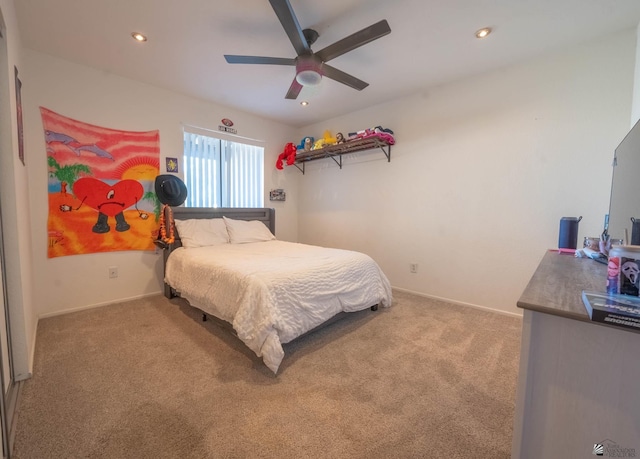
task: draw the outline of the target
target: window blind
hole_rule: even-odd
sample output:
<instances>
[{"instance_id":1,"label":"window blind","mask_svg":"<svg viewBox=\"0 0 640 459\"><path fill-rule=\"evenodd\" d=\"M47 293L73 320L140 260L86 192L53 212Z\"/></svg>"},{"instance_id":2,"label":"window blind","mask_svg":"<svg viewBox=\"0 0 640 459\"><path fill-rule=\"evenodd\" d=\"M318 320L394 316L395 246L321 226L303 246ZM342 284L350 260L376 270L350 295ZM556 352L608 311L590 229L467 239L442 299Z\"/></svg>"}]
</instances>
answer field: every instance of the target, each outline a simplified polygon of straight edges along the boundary
<instances>
[{"instance_id":1,"label":"window blind","mask_svg":"<svg viewBox=\"0 0 640 459\"><path fill-rule=\"evenodd\" d=\"M192 207L264 207L264 147L211 137L184 130L184 171L185 181L188 191L186 205Z\"/></svg>"}]
</instances>

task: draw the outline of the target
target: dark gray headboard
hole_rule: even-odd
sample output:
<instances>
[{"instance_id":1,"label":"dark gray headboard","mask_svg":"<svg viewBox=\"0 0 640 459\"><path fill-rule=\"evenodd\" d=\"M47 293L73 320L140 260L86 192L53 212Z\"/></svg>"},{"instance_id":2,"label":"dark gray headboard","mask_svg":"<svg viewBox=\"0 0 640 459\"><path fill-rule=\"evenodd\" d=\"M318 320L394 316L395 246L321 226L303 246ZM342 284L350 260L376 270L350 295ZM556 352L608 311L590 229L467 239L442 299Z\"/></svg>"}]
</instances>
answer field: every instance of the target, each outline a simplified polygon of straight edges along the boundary
<instances>
[{"instance_id":1,"label":"dark gray headboard","mask_svg":"<svg viewBox=\"0 0 640 459\"><path fill-rule=\"evenodd\" d=\"M179 220L220 218L225 217L238 220L258 220L263 222L275 236L275 209L271 208L200 208L178 207L172 207L174 219ZM175 242L179 244L179 234ZM172 248L180 247L178 245Z\"/></svg>"},{"instance_id":2,"label":"dark gray headboard","mask_svg":"<svg viewBox=\"0 0 640 459\"><path fill-rule=\"evenodd\" d=\"M255 220L262 221L275 236L275 209L271 208L200 208L178 207L172 207L173 217L176 220L199 219L220 218L225 217L238 220ZM176 230L176 241L164 250L163 263L163 268L170 253L175 249L182 246L179 236ZM175 295L166 283L164 289L165 296L171 298Z\"/></svg>"}]
</instances>

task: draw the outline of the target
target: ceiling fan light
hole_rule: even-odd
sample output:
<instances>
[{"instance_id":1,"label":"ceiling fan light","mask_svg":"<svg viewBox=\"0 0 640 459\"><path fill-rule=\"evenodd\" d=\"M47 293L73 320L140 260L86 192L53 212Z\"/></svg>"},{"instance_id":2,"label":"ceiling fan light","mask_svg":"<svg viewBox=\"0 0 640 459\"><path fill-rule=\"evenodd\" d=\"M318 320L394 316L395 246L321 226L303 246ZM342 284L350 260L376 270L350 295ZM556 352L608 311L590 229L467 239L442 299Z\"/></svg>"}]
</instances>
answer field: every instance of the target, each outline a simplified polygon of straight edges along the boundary
<instances>
[{"instance_id":1,"label":"ceiling fan light","mask_svg":"<svg viewBox=\"0 0 640 459\"><path fill-rule=\"evenodd\" d=\"M321 78L321 74L314 70L308 69L306 70L301 70L296 74L296 78L297 82L303 86L316 86L320 84Z\"/></svg>"}]
</instances>

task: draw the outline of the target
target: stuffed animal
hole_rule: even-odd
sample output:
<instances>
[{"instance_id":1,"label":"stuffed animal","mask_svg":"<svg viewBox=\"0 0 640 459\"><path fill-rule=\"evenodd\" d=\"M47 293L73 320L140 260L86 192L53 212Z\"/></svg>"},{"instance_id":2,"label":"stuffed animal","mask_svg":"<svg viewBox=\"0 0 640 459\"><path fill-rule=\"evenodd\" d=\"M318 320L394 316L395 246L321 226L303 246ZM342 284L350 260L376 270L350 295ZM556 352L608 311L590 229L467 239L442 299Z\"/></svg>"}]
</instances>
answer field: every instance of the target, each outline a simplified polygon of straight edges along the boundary
<instances>
[{"instance_id":1,"label":"stuffed animal","mask_svg":"<svg viewBox=\"0 0 640 459\"><path fill-rule=\"evenodd\" d=\"M276 164L276 169L283 170L283 160L286 158L287 165L291 165L295 163L296 155L297 150L295 145L292 143L286 143L284 150L278 157Z\"/></svg>"},{"instance_id":2,"label":"stuffed animal","mask_svg":"<svg viewBox=\"0 0 640 459\"><path fill-rule=\"evenodd\" d=\"M323 148L325 145L325 140L323 139L318 139L313 145L312 150L317 150Z\"/></svg>"},{"instance_id":3,"label":"stuffed animal","mask_svg":"<svg viewBox=\"0 0 640 459\"><path fill-rule=\"evenodd\" d=\"M383 128L382 126L376 126L374 129L374 131L379 132L383 132L392 135L394 135L394 133L391 129L387 128Z\"/></svg>"},{"instance_id":4,"label":"stuffed animal","mask_svg":"<svg viewBox=\"0 0 640 459\"><path fill-rule=\"evenodd\" d=\"M328 131L324 131L323 138L316 141L313 146L313 150L319 149L324 147L327 146L336 144L338 142L337 138L331 136L331 133L327 130Z\"/></svg>"},{"instance_id":5,"label":"stuffed animal","mask_svg":"<svg viewBox=\"0 0 640 459\"><path fill-rule=\"evenodd\" d=\"M391 129L385 128L381 126L377 126L370 129L361 130L356 132L350 132L348 135L350 139L360 138L364 138L372 135L376 133L385 133L390 135L394 135L394 133Z\"/></svg>"},{"instance_id":6,"label":"stuffed animal","mask_svg":"<svg viewBox=\"0 0 640 459\"><path fill-rule=\"evenodd\" d=\"M391 144L395 144L395 140L392 129L384 128L380 126L376 126L376 127L349 133L349 140L364 139L370 137L377 137Z\"/></svg>"},{"instance_id":7,"label":"stuffed animal","mask_svg":"<svg viewBox=\"0 0 640 459\"><path fill-rule=\"evenodd\" d=\"M309 136L303 138L300 143L297 147L297 150L302 151L311 151L314 144L314 138Z\"/></svg>"}]
</instances>

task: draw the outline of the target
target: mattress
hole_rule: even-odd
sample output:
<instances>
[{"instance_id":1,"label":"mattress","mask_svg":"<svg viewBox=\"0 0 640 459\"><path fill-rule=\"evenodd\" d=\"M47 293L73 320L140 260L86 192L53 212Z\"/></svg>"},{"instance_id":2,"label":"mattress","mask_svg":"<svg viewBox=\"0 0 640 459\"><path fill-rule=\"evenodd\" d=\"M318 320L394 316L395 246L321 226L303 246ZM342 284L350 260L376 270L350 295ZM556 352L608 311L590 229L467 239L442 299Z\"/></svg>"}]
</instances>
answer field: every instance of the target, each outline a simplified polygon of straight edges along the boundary
<instances>
[{"instance_id":1,"label":"mattress","mask_svg":"<svg viewBox=\"0 0 640 459\"><path fill-rule=\"evenodd\" d=\"M358 252L273 240L243 244L227 244L195 248L178 248L169 255L165 270L165 281L193 306L232 324L239 338L276 374L284 355L282 345L305 333L341 312L354 312L376 305L387 307L393 302L390 283L375 261L365 254Z\"/></svg>"}]
</instances>

